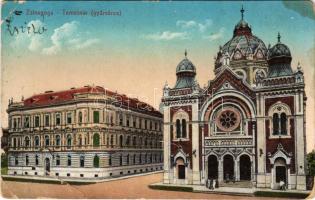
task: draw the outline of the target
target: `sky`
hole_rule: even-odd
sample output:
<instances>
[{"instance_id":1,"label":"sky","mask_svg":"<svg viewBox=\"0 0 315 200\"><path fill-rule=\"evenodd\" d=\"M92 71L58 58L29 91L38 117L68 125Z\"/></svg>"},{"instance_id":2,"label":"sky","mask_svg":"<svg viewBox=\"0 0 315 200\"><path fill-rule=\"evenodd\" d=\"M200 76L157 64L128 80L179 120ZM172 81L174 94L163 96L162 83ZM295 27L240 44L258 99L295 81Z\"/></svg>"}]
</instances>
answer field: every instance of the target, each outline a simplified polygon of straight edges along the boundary
<instances>
[{"instance_id":1,"label":"sky","mask_svg":"<svg viewBox=\"0 0 315 200\"><path fill-rule=\"evenodd\" d=\"M23 95L26 98L34 94L41 93L48 90L54 91L94 84L140 99L158 108L162 94L162 89L166 81L173 87L176 80L175 70L177 65L184 57L184 52L186 48L190 59L197 68L197 79L201 86L205 85L209 80L214 78L214 58L220 46L225 44L232 36L234 27L241 18L240 9L243 4L245 10L244 18L251 25L253 33L265 42L266 46L273 45L277 42L277 33L281 33L281 41L289 47L293 58L291 67L295 69L299 61L305 73L307 102L307 151L314 149L315 115L314 107L315 65L315 6L311 2L279 1L253 2L217 2L213 1L205 2L98 2L34 1L28 2L2 2L1 15L1 119L2 127L7 127L7 116L6 111L9 98L13 97L14 101L20 101ZM30 27L31 32L11 35L7 29L6 19L10 19L11 27L25 25ZM119 15L110 15L92 16L91 12L108 11ZM32 32L32 26L46 29L42 34ZM87 12L87 15L66 15L73 11L78 12ZM22 15L16 15L13 11L22 11ZM44 16L38 15L45 12Z\"/></svg>"}]
</instances>

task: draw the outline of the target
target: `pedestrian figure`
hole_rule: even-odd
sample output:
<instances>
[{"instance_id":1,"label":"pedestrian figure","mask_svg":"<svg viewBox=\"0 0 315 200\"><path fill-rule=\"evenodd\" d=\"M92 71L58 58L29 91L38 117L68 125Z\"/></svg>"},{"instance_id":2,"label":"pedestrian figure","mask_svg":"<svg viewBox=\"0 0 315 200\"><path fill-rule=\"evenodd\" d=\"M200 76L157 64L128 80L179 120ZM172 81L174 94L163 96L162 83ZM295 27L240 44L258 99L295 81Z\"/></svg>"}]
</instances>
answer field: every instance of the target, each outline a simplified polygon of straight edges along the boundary
<instances>
[{"instance_id":1,"label":"pedestrian figure","mask_svg":"<svg viewBox=\"0 0 315 200\"><path fill-rule=\"evenodd\" d=\"M226 177L226 183L230 182L229 181L229 174L227 172Z\"/></svg>"},{"instance_id":2,"label":"pedestrian figure","mask_svg":"<svg viewBox=\"0 0 315 200\"><path fill-rule=\"evenodd\" d=\"M280 182L280 190L285 190L285 183L282 179Z\"/></svg>"},{"instance_id":3,"label":"pedestrian figure","mask_svg":"<svg viewBox=\"0 0 315 200\"><path fill-rule=\"evenodd\" d=\"M212 189L214 190L216 187L216 181L217 180L213 179Z\"/></svg>"},{"instance_id":4,"label":"pedestrian figure","mask_svg":"<svg viewBox=\"0 0 315 200\"><path fill-rule=\"evenodd\" d=\"M206 179L206 188L208 188L209 187L208 182L209 179Z\"/></svg>"},{"instance_id":5,"label":"pedestrian figure","mask_svg":"<svg viewBox=\"0 0 315 200\"><path fill-rule=\"evenodd\" d=\"M210 189L211 185L211 179L208 179L208 184L207 182L208 187L206 188Z\"/></svg>"}]
</instances>

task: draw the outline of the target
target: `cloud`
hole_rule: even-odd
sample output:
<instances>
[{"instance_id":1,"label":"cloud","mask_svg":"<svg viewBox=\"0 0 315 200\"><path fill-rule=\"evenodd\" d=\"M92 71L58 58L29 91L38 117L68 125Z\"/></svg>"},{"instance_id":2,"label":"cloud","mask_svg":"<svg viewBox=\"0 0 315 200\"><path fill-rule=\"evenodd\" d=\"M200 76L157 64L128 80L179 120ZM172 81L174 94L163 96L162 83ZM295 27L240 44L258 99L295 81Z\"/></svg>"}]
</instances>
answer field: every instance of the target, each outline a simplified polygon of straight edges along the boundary
<instances>
[{"instance_id":1,"label":"cloud","mask_svg":"<svg viewBox=\"0 0 315 200\"><path fill-rule=\"evenodd\" d=\"M160 40L164 40L167 41L177 39L184 40L189 38L187 32L177 32L163 31L165 32L161 32L153 34L149 34L144 36L145 39L156 40L156 41Z\"/></svg>"},{"instance_id":2,"label":"cloud","mask_svg":"<svg viewBox=\"0 0 315 200\"><path fill-rule=\"evenodd\" d=\"M43 47L44 43L45 40L43 35L39 34L35 34L32 32L28 33L20 34L16 35L15 40L12 41L10 45L11 47L16 49L24 47L27 47L30 51L34 52L38 51ZM39 20L31 20L27 25L28 27L32 26L32 24L36 27L41 27L45 26L45 24Z\"/></svg>"},{"instance_id":3,"label":"cloud","mask_svg":"<svg viewBox=\"0 0 315 200\"><path fill-rule=\"evenodd\" d=\"M296 12L302 16L307 17L311 19L315 20L315 2L309 1L282 1L283 5L288 9L292 10Z\"/></svg>"},{"instance_id":4,"label":"cloud","mask_svg":"<svg viewBox=\"0 0 315 200\"><path fill-rule=\"evenodd\" d=\"M89 38L83 33L79 31L79 22L75 21L71 21L73 22L68 22L64 24L60 27L56 28L50 39L51 39L52 46L43 49L41 53L48 55L54 55L62 51L63 50L76 50L86 48L100 41L99 40L99 39L94 38L94 39Z\"/></svg>"},{"instance_id":5,"label":"cloud","mask_svg":"<svg viewBox=\"0 0 315 200\"><path fill-rule=\"evenodd\" d=\"M212 25L212 20L208 19L207 19L203 22L205 23L199 23L195 21L191 20L187 21L183 20L179 20L176 22L176 26L181 27L183 29L196 29L200 31L200 32L204 32L206 29Z\"/></svg>"},{"instance_id":6,"label":"cloud","mask_svg":"<svg viewBox=\"0 0 315 200\"><path fill-rule=\"evenodd\" d=\"M222 38L225 30L225 28L221 27L223 28L219 28L221 29L216 33L213 33L208 36L205 36L204 39L208 39L210 41L218 40L218 39Z\"/></svg>"}]
</instances>

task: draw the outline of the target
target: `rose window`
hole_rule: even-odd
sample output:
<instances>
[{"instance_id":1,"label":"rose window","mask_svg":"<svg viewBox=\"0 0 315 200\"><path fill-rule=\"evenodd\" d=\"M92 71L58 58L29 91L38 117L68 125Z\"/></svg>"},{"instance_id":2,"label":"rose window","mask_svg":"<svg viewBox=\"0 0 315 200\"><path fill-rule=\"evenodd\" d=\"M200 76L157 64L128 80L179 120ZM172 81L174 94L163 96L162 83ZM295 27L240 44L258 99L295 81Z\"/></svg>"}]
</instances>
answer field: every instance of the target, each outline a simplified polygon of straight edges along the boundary
<instances>
[{"instance_id":1,"label":"rose window","mask_svg":"<svg viewBox=\"0 0 315 200\"><path fill-rule=\"evenodd\" d=\"M220 129L223 131L232 131L236 129L239 126L240 122L240 115L238 111L234 109L230 108L228 109L226 109L219 112L216 119L216 123L219 129Z\"/></svg>"}]
</instances>

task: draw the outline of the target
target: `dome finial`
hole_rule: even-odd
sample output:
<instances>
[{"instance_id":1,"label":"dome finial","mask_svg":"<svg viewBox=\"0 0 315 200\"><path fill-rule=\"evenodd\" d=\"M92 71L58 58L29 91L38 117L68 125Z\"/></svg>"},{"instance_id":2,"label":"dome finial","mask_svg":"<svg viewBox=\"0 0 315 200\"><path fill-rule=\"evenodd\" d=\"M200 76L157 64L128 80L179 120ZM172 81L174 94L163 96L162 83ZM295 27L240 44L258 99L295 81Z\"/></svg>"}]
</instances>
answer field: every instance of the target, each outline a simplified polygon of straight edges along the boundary
<instances>
[{"instance_id":1,"label":"dome finial","mask_svg":"<svg viewBox=\"0 0 315 200\"><path fill-rule=\"evenodd\" d=\"M240 11L241 13L242 21L244 17L244 13L245 11L242 4L242 7Z\"/></svg>"},{"instance_id":2,"label":"dome finial","mask_svg":"<svg viewBox=\"0 0 315 200\"><path fill-rule=\"evenodd\" d=\"M278 40L278 43L280 43L281 36L279 31L278 33L278 38L277 36Z\"/></svg>"},{"instance_id":3,"label":"dome finial","mask_svg":"<svg viewBox=\"0 0 315 200\"><path fill-rule=\"evenodd\" d=\"M187 49L185 49L184 56L185 54L185 58L187 58Z\"/></svg>"}]
</instances>

